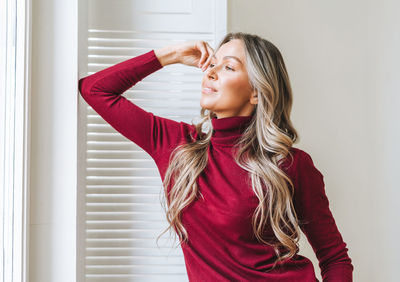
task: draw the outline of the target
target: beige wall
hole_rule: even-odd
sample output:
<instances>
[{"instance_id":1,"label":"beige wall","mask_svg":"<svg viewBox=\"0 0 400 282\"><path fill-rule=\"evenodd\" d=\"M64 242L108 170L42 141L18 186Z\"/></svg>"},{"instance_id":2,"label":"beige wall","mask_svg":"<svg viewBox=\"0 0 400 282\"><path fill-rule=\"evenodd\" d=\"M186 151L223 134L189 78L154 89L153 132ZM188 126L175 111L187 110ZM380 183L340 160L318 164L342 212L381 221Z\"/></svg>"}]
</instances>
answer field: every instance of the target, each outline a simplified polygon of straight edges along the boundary
<instances>
[{"instance_id":1,"label":"beige wall","mask_svg":"<svg viewBox=\"0 0 400 282\"><path fill-rule=\"evenodd\" d=\"M310 153L317 167L323 173L331 210L344 239L348 245L349 253L355 267L354 281L395 281L395 274L400 262L397 256L399 231L398 219L400 190L394 174L400 172L398 143L400 139L399 112L400 101L399 97L400 21L394 12L400 10L400 2L392 1L286 1L249 1L229 0L228 31L241 31L258 34L274 43L281 51L288 69L294 93L293 121L300 134L300 141L296 146ZM320 278L318 262L310 246L304 237L301 242L302 254L313 260L316 272Z\"/></svg>"}]
</instances>

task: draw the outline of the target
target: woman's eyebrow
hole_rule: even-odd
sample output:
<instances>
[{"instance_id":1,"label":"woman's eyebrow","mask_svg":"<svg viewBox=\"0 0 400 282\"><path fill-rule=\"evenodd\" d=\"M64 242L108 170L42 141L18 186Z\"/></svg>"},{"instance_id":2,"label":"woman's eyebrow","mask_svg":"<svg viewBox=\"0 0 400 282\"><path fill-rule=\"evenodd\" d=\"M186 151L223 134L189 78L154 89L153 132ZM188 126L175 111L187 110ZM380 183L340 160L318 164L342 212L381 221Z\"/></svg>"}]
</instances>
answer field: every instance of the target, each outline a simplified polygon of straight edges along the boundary
<instances>
[{"instance_id":1,"label":"woman's eyebrow","mask_svg":"<svg viewBox=\"0 0 400 282\"><path fill-rule=\"evenodd\" d=\"M234 56L225 56L224 55L223 60L230 58L237 60L239 63L243 64L240 59ZM213 58L217 59L214 53L212 56L212 58Z\"/></svg>"}]
</instances>

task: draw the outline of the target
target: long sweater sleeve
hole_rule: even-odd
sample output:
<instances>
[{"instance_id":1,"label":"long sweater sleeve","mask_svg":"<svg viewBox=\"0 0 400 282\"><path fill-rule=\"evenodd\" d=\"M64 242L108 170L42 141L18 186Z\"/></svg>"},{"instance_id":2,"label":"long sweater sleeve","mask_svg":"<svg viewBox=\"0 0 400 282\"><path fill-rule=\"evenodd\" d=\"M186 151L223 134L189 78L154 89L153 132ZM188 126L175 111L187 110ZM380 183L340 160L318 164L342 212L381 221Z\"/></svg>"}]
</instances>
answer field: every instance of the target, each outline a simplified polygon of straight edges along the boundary
<instances>
[{"instance_id":1,"label":"long sweater sleeve","mask_svg":"<svg viewBox=\"0 0 400 282\"><path fill-rule=\"evenodd\" d=\"M103 119L124 136L139 146L144 150L154 159L164 153L173 149L180 143L188 128L187 124L158 116L139 107L123 96L121 94L147 76L163 67L160 63L153 50L124 61L80 79L78 87L82 97Z\"/></svg>"},{"instance_id":2,"label":"long sweater sleeve","mask_svg":"<svg viewBox=\"0 0 400 282\"><path fill-rule=\"evenodd\" d=\"M295 193L296 211L302 224L300 226L307 238L314 251L319 262L323 282L352 282L352 273L354 268L348 255L346 245L338 229L329 207L329 201L326 195L324 182L322 173L315 167L310 155L303 151L299 157L296 167L296 181L297 188Z\"/></svg>"}]
</instances>

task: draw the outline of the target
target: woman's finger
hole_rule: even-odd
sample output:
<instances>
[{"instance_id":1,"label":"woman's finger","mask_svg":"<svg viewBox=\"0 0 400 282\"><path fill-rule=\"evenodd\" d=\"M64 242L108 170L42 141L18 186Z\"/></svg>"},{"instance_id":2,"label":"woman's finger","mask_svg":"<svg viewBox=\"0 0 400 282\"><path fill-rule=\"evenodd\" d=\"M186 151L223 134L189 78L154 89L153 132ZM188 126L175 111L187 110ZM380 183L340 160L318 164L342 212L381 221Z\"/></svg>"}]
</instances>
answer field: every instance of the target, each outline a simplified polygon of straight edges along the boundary
<instances>
[{"instance_id":1,"label":"woman's finger","mask_svg":"<svg viewBox=\"0 0 400 282\"><path fill-rule=\"evenodd\" d=\"M214 49L207 43L206 42L206 46L209 52L207 53L212 54L214 53Z\"/></svg>"},{"instance_id":2,"label":"woman's finger","mask_svg":"<svg viewBox=\"0 0 400 282\"><path fill-rule=\"evenodd\" d=\"M206 42L202 41L198 44L199 50L200 48L201 54L202 54L198 64L199 68L200 67L202 66L204 61L207 57L208 56L208 52L204 43Z\"/></svg>"},{"instance_id":3,"label":"woman's finger","mask_svg":"<svg viewBox=\"0 0 400 282\"><path fill-rule=\"evenodd\" d=\"M207 47L209 56L208 57L206 61L203 66L203 68L209 67L208 66L208 65L211 60L213 53L214 55L214 51L208 44L207 42Z\"/></svg>"}]
</instances>

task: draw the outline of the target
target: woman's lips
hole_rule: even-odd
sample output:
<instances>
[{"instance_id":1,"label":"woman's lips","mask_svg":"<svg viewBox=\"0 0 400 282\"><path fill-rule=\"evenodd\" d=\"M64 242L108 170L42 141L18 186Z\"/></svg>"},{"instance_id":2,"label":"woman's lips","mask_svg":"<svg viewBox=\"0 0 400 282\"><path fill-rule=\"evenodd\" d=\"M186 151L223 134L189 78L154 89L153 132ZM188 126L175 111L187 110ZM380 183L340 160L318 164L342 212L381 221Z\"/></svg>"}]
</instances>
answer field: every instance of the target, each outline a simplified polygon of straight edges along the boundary
<instances>
[{"instance_id":1,"label":"woman's lips","mask_svg":"<svg viewBox=\"0 0 400 282\"><path fill-rule=\"evenodd\" d=\"M216 92L216 90L212 88L204 87L203 89L202 87L202 92L205 93L212 93Z\"/></svg>"}]
</instances>

